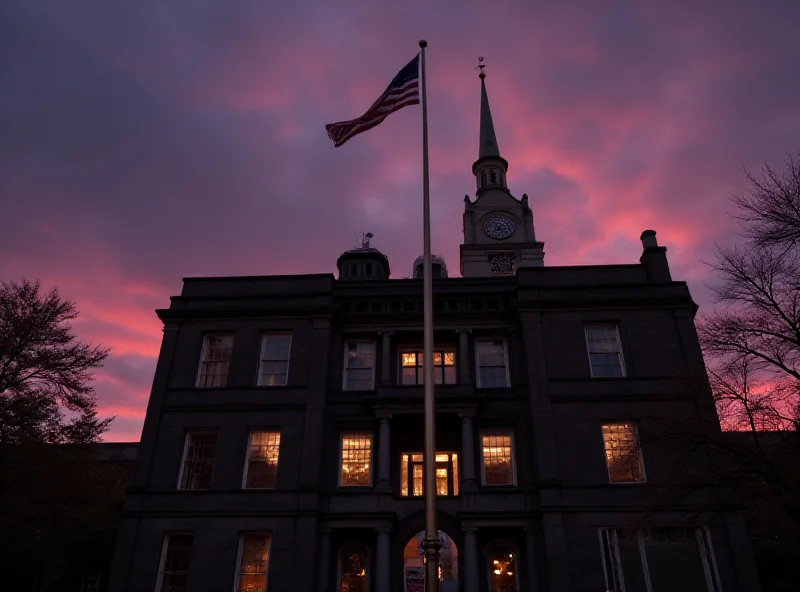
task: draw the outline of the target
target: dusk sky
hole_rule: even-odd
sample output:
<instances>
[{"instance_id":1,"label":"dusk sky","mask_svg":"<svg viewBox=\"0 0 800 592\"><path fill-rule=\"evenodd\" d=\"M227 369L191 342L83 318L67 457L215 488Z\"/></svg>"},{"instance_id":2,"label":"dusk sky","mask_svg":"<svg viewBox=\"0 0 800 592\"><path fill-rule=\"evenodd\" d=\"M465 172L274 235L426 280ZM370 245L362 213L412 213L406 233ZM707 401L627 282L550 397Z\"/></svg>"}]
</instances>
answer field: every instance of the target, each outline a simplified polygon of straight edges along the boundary
<instances>
[{"instance_id":1,"label":"dusk sky","mask_svg":"<svg viewBox=\"0 0 800 592\"><path fill-rule=\"evenodd\" d=\"M361 115L418 50L418 39L427 39L433 251L445 256L451 275L457 275L464 195L476 191L470 168L478 152L479 81L475 69L478 55L486 58L487 86L501 153L509 162L508 185L514 195L529 194L537 237L545 243L545 265L636 263L641 253L640 231L652 227L667 250L674 280L686 280L702 311L711 305L706 284L714 280L703 261L713 260L714 245L737 240L727 197L746 188L744 169L758 172L764 162L776 165L800 147L800 1L753 1L477 2L469 0L338 1L140 0L121 2L42 0L4 0L0 8L0 280L38 279L76 302L81 314L73 326L80 339L112 348L96 382L101 414L117 416L107 440L138 440L162 335L155 308L167 308L183 277L334 272L337 255L355 244L358 231L373 232L373 244L389 256L394 278L409 276L413 259L421 253L421 108L413 105L389 116L382 124L335 149L323 125Z\"/></svg>"}]
</instances>

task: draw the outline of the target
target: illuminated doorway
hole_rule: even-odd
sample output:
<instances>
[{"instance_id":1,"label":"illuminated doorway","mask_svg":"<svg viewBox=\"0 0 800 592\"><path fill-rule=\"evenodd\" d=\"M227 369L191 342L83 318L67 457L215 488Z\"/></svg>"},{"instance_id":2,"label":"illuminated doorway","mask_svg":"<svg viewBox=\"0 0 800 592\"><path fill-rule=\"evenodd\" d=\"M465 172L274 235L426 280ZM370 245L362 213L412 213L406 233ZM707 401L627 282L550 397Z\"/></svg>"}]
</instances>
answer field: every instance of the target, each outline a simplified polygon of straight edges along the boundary
<instances>
[{"instance_id":1,"label":"illuminated doorway","mask_svg":"<svg viewBox=\"0 0 800 592\"><path fill-rule=\"evenodd\" d=\"M404 583L403 592L424 592L424 565L422 544L426 533L422 531L412 537L405 546L403 554L404 572ZM438 532L442 545L439 570L440 592L456 592L460 589L458 573L459 564L458 559L458 550L456 544L447 534L440 530Z\"/></svg>"}]
</instances>

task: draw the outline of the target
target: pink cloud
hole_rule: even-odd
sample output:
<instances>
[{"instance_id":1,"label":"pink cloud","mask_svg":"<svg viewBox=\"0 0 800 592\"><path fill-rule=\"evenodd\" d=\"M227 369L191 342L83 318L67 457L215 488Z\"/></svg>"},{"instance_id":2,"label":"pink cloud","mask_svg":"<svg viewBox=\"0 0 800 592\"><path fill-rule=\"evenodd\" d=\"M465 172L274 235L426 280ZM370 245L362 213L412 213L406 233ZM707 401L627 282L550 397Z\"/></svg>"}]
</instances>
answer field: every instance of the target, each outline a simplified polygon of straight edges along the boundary
<instances>
[{"instance_id":1,"label":"pink cloud","mask_svg":"<svg viewBox=\"0 0 800 592\"><path fill-rule=\"evenodd\" d=\"M784 151L796 151L800 125L796 102L800 79L791 65L800 61L793 25L800 16L800 5L764 6L735 1L722 13L683 3L624 2L600 9L594 2L526 8L511 2L495 2L490 11L469 8L461 2L387 4L301 2L283 3L167 4L153 0L102 7L78 0L78 8L53 0L36 3L12 0L0 32L17 51L0 67L0 117L7 123L0 141L5 227L0 239L1 278L38 277L76 301L82 313L74 328L81 339L110 346L113 351L97 380L102 412L119 415L109 439L137 438L162 334L154 309L167 307L183 276L333 272L337 254L353 245L358 231L374 231L376 245L389 256L394 277L409 276L413 259L421 252L421 156L420 109L405 109L336 150L325 135L324 124L361 115L416 51L418 38L428 39L430 147L434 248L457 274L464 194L475 194L470 168L478 149L479 84L474 69L478 55L486 56L488 89L502 155L509 161L509 186L515 195L529 194L539 239L545 241L546 264L637 262L641 230L653 227L668 251L675 279L688 279L696 301L707 305L708 270L700 260L713 258L713 243L736 240L725 197L744 188L743 169L781 161Z\"/></svg>"}]
</instances>

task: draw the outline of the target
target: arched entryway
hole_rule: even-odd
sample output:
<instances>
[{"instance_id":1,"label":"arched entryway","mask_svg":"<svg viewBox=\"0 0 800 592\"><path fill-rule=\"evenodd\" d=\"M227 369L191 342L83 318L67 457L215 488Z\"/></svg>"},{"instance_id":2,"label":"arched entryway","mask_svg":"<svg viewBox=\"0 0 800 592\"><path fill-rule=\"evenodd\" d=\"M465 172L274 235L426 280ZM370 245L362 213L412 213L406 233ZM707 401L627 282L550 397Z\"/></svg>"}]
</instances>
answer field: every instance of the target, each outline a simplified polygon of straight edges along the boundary
<instances>
[{"instance_id":1,"label":"arched entryway","mask_svg":"<svg viewBox=\"0 0 800 592\"><path fill-rule=\"evenodd\" d=\"M424 567L422 543L425 537L425 532L421 531L410 538L403 550L403 592L424 592ZM457 592L459 588L459 566L458 549L455 542L444 532L439 529L438 533L442 544L440 555L439 577L440 581L440 592Z\"/></svg>"}]
</instances>

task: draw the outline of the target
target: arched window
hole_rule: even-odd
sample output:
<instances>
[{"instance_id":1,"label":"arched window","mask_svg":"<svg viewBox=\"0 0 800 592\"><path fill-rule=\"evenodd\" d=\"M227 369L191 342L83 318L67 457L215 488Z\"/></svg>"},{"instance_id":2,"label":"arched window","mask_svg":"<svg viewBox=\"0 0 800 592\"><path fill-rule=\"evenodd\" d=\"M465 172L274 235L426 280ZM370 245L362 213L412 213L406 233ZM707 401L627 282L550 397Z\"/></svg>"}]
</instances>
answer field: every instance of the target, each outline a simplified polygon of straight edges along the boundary
<instances>
[{"instance_id":1,"label":"arched window","mask_svg":"<svg viewBox=\"0 0 800 592\"><path fill-rule=\"evenodd\" d=\"M509 544L504 543L492 545L488 554L488 560L489 592L517 592L519 589L517 567L517 555L515 549Z\"/></svg>"},{"instance_id":2,"label":"arched window","mask_svg":"<svg viewBox=\"0 0 800 592\"><path fill-rule=\"evenodd\" d=\"M496 184L497 182L497 175L495 171L493 169L490 173L490 180L492 184Z\"/></svg>"},{"instance_id":3,"label":"arched window","mask_svg":"<svg viewBox=\"0 0 800 592\"><path fill-rule=\"evenodd\" d=\"M340 579L339 592L368 592L368 556L366 551L362 545L352 543L348 543L342 547L340 554Z\"/></svg>"}]
</instances>

